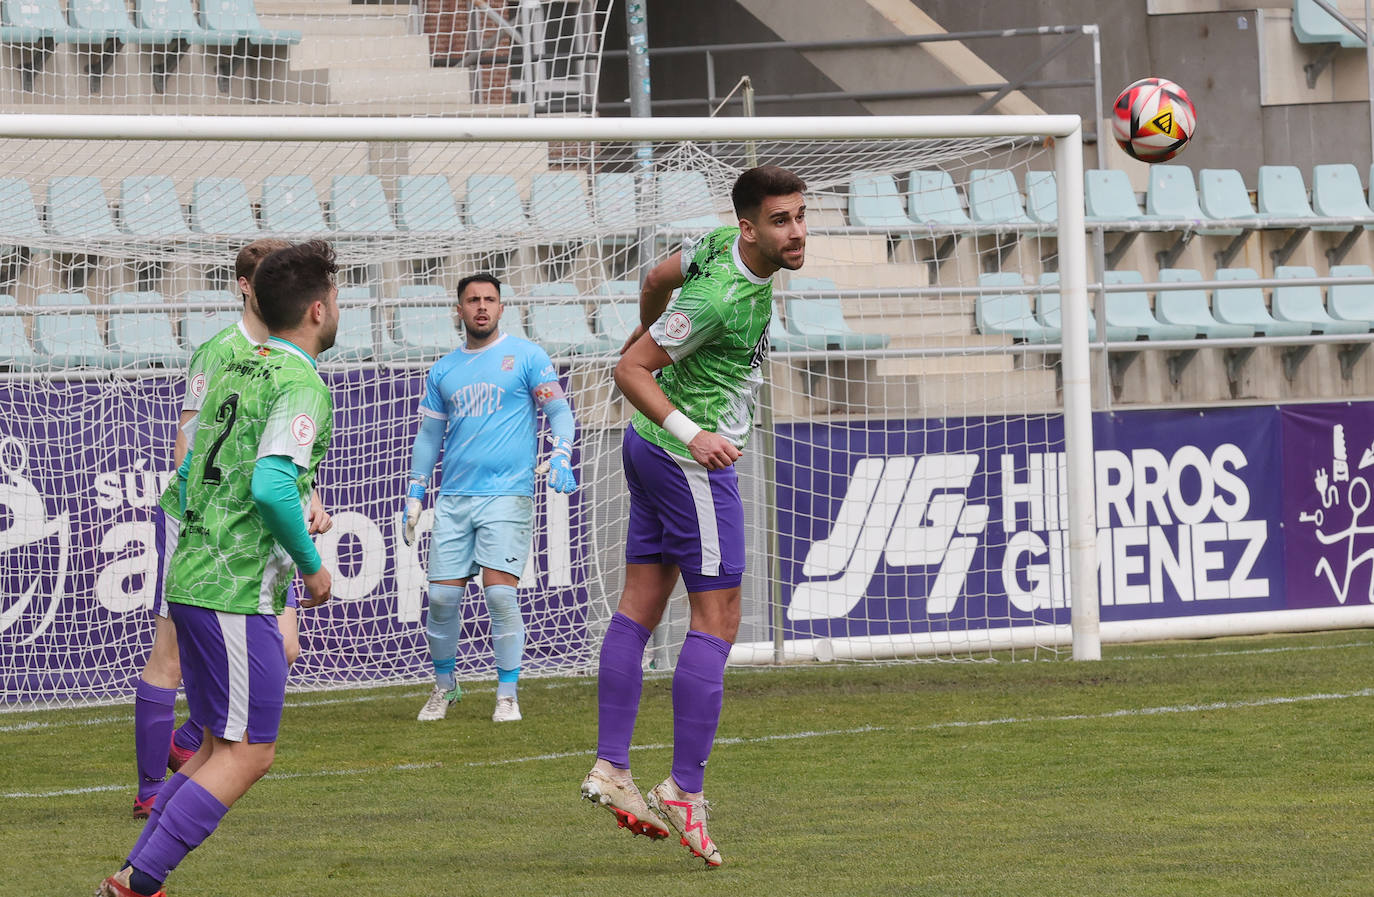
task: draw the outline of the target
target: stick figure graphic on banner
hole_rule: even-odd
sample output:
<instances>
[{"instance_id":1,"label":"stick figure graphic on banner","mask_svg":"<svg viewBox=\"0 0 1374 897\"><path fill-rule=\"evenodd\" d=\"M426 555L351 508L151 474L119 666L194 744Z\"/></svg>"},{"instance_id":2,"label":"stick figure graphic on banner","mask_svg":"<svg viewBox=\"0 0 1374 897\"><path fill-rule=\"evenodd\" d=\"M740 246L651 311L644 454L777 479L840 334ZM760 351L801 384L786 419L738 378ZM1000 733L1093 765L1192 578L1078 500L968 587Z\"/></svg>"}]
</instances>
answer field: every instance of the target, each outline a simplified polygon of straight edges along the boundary
<instances>
[{"instance_id":1,"label":"stick figure graphic on banner","mask_svg":"<svg viewBox=\"0 0 1374 897\"><path fill-rule=\"evenodd\" d=\"M55 579L45 591L49 597L41 617L21 643L31 643L51 625L64 590L66 568L70 550L70 536L66 512L48 520L45 502L37 489L24 475L28 462L28 450L23 442L11 435L0 439L0 557L6 558L1 566L8 571L21 571L32 568L32 578L22 590L17 587L3 589L3 593L18 595L12 601L7 598L0 608L0 633L9 630L28 612L44 579L44 565L35 558L26 566L24 556L34 553L40 543L55 536L59 542Z\"/></svg>"},{"instance_id":2,"label":"stick figure graphic on banner","mask_svg":"<svg viewBox=\"0 0 1374 897\"><path fill-rule=\"evenodd\" d=\"M1356 555L1356 543L1359 536L1374 534L1374 524L1361 525L1359 521L1371 503L1371 490L1366 477L1358 475L1352 479L1346 448L1344 427L1338 424L1333 427L1331 475L1325 467L1317 469L1313 482L1322 507L1311 512L1300 513L1299 521L1313 525L1313 535L1323 545L1333 545L1344 541L1346 547L1344 569L1339 579L1331 560L1324 556L1317 560L1313 573L1326 577L1338 601L1343 605L1347 602L1352 579L1359 568L1367 562L1374 562L1374 545ZM1332 511L1339 511L1342 506L1341 489L1335 484L1346 482L1344 506L1350 513L1344 529L1328 531L1323 528ZM1360 470L1374 464L1374 452L1366 450L1361 458ZM1374 579L1371 580L1369 599L1374 603Z\"/></svg>"}]
</instances>

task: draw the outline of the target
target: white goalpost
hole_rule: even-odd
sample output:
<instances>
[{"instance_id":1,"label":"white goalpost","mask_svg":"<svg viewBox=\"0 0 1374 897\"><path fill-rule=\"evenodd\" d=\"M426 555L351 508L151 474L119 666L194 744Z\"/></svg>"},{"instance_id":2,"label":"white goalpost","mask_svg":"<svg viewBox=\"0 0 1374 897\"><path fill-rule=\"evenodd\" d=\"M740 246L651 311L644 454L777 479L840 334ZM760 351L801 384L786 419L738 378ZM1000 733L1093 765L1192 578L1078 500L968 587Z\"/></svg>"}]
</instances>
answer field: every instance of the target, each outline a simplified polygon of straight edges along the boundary
<instances>
[{"instance_id":1,"label":"white goalpost","mask_svg":"<svg viewBox=\"0 0 1374 897\"><path fill-rule=\"evenodd\" d=\"M1100 658L1081 122L1075 115L712 119L235 117L0 115L0 202L0 708L123 698L146 657L156 553L148 513L170 471L172 437L189 350L238 316L229 268L239 247L259 236L331 240L341 257L341 339L320 364L336 400L336 434L319 486L337 524L319 547L336 574L335 602L302 615L303 652L292 687L327 688L425 679L423 546L404 547L398 518L425 371L463 338L452 317L453 288L463 275L492 270L504 281L504 328L543 344L558 365L578 417L577 493L569 498L538 488L534 549L519 594L529 633L525 670L535 676L594 671L601 633L619 597L627 508L618 446L631 411L610 380L616 352L636 317L638 273L690 237L733 222L728 190L740 172L758 162L784 165L808 181L808 264L775 277L775 321L756 433L739 466L749 542L743 622L732 663L773 663L815 659L981 659L1005 651L1088 660ZM470 594L458 664L465 679L491 675L488 624L480 601ZM687 626L677 601L648 654L654 667L670 667ZM1001 224L978 220L976 203L1021 204L1021 186L1036 204Z\"/></svg>"}]
</instances>

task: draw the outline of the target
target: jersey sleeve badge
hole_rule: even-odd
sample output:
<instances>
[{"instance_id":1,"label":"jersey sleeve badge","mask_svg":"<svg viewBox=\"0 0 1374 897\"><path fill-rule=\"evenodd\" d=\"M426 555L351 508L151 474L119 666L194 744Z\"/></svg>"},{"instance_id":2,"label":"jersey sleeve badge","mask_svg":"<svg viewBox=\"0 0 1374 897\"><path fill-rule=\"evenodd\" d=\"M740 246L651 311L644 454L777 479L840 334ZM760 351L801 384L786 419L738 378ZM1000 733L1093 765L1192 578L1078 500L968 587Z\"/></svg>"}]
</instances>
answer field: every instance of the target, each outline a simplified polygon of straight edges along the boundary
<instances>
[{"instance_id":1,"label":"jersey sleeve badge","mask_svg":"<svg viewBox=\"0 0 1374 897\"><path fill-rule=\"evenodd\" d=\"M673 312L668 317L665 323L665 333L670 339L681 340L685 338L691 333L692 327L691 319L684 312Z\"/></svg>"},{"instance_id":2,"label":"jersey sleeve badge","mask_svg":"<svg viewBox=\"0 0 1374 897\"><path fill-rule=\"evenodd\" d=\"M298 445L303 446L311 444L315 439L317 428L314 419L309 415L301 412L291 422L291 433Z\"/></svg>"},{"instance_id":3,"label":"jersey sleeve badge","mask_svg":"<svg viewBox=\"0 0 1374 897\"><path fill-rule=\"evenodd\" d=\"M190 392L194 397L199 398L203 396L207 385L207 378L204 372L198 372L192 378L188 386Z\"/></svg>"}]
</instances>

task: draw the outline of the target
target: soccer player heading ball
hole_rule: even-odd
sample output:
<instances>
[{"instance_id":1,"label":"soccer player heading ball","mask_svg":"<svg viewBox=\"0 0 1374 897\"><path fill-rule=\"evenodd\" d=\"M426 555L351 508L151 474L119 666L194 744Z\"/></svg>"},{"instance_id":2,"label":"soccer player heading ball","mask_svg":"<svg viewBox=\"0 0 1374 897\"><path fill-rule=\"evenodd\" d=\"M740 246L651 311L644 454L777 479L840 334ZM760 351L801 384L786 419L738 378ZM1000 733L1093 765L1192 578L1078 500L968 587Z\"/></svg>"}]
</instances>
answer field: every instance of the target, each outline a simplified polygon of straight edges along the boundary
<instances>
[{"instance_id":1,"label":"soccer player heading ball","mask_svg":"<svg viewBox=\"0 0 1374 897\"><path fill-rule=\"evenodd\" d=\"M749 441L772 313L772 275L780 269L797 270L803 265L806 239L804 181L776 165L744 171L731 191L739 226L718 227L651 269L640 290L640 325L632 335L615 370L615 382L638 411L624 436L623 459L630 498L624 590L600 651L598 759L581 786L583 796L606 807L635 834L666 838L670 824L691 852L713 867L722 864L721 853L706 831L707 805L703 795L704 771L721 715L724 667L739 625L742 574L745 568L744 518L734 464ZM690 600L690 627L678 660L673 684L674 748L671 774L643 798L629 771L629 749L641 694L643 654L652 629L658 624L680 575ZM670 306L670 293L682 289Z\"/></svg>"},{"instance_id":2,"label":"soccer player heading ball","mask_svg":"<svg viewBox=\"0 0 1374 897\"><path fill-rule=\"evenodd\" d=\"M536 409L541 409L549 422L553 446L548 462L548 486L561 493L572 493L578 486L571 467L575 421L548 353L533 343L498 330L503 307L499 280L490 274L475 274L459 282L458 311L465 330L465 344L436 362L428 373L403 514L404 540L413 545L427 487L442 447L444 464L428 561L429 605L426 633L437 683L417 718L422 721L441 720L461 695L454 668L461 625L461 599L469 580L481 570L483 593L491 618L492 639L498 678L495 723L521 720L517 691L525 634L517 597L518 578L523 571L530 546L537 447Z\"/></svg>"}]
</instances>

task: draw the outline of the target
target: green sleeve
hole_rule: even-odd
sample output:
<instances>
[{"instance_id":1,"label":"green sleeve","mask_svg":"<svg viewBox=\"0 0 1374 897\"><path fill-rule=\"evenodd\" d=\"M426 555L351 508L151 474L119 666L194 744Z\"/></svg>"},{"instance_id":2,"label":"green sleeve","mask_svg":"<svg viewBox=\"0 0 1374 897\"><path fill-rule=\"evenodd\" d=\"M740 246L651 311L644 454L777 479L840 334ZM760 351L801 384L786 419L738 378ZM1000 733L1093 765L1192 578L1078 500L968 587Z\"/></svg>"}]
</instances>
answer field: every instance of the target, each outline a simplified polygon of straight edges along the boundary
<instances>
[{"instance_id":1,"label":"green sleeve","mask_svg":"<svg viewBox=\"0 0 1374 897\"><path fill-rule=\"evenodd\" d=\"M322 562L308 532L297 485L298 467L291 459L282 455L259 457L255 465L251 485L254 502L266 526L278 543L285 547L302 574L310 574L319 570Z\"/></svg>"}]
</instances>

